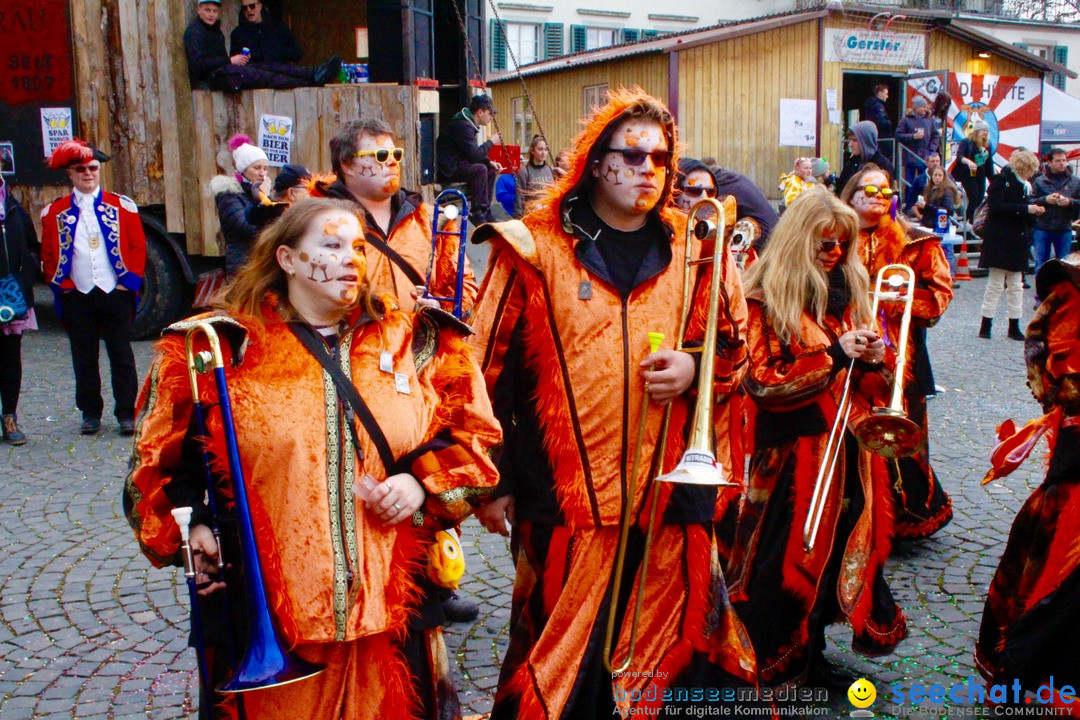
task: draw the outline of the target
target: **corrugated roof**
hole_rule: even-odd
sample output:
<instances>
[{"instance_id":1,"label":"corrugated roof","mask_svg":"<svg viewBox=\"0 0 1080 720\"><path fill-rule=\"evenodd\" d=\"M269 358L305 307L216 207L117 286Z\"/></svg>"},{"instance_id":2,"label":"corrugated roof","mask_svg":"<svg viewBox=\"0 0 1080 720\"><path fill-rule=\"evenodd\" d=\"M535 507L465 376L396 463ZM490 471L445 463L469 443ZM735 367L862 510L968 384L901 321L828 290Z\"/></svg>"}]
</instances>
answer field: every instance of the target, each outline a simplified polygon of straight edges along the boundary
<instances>
[{"instance_id":1,"label":"corrugated roof","mask_svg":"<svg viewBox=\"0 0 1080 720\"><path fill-rule=\"evenodd\" d=\"M564 69L583 67L636 56L679 50L816 19L832 12L882 14L881 6L842 4L833 2L808 9L803 9L739 20L598 49L579 52L521 66L520 75L527 77ZM923 10L904 8L894 15L929 21L935 29L975 45L986 47L989 51L1043 72L1059 73L1075 79L1078 75L1066 67L1044 59L957 21L956 17L946 11ZM497 84L517 79L519 72L507 71L487 78L488 84Z\"/></svg>"}]
</instances>

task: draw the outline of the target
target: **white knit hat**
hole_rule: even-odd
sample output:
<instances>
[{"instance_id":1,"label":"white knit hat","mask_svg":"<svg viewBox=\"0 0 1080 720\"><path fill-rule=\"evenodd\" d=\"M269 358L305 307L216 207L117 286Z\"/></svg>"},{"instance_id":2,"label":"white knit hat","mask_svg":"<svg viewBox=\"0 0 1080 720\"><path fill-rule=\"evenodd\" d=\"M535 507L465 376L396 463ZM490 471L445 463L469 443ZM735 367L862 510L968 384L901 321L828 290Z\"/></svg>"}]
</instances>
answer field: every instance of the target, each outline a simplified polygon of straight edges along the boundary
<instances>
[{"instance_id":1,"label":"white knit hat","mask_svg":"<svg viewBox=\"0 0 1080 720\"><path fill-rule=\"evenodd\" d=\"M232 155L235 168L237 173L242 173L251 165L259 161L268 161L266 154L259 148L248 143L245 143L238 146L232 151Z\"/></svg>"}]
</instances>

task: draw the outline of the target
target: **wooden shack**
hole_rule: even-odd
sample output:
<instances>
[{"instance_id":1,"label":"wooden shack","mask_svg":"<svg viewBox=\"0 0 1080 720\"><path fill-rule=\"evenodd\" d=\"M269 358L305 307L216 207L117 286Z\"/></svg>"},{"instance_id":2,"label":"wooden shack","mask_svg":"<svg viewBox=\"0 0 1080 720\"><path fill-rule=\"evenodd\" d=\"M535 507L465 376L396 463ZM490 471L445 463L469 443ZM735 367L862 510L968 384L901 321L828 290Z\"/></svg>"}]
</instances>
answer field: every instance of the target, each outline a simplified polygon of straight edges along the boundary
<instances>
[{"instance_id":1,"label":"wooden shack","mask_svg":"<svg viewBox=\"0 0 1080 720\"><path fill-rule=\"evenodd\" d=\"M135 199L145 217L154 217L188 255L222 255L215 207L205 187L213 175L233 172L226 140L237 132L257 138L259 116L265 114L286 115L294 119L291 159L317 172L330 170L328 141L343 124L362 115L383 117L393 129L409 159L403 166L403 185L419 189L432 173L422 171L421 156L431 165L441 94L447 107L457 109L472 90L467 81L479 72L469 72L452 5L440 3L436 11L425 1L347 0L283 0L269 4L293 30L305 51L304 63L313 65L336 53L346 62L357 62L369 21L381 25L368 59L373 75L386 82L226 94L191 88L182 36L196 12L196 0L9 0L0 16L0 28L25 70L5 67L0 79L0 145L19 127L24 143L15 142L18 174L4 177L35 219L44 205L71 191L65 175L45 169L38 115L43 108L60 107L72 113L73 133L112 157L102 168L102 186ZM222 0L220 17L226 40L242 12L238 0ZM476 0L457 0L470 26L480 27ZM39 92L10 92L22 82ZM443 64L436 67L436 50Z\"/></svg>"},{"instance_id":2,"label":"wooden shack","mask_svg":"<svg viewBox=\"0 0 1080 720\"><path fill-rule=\"evenodd\" d=\"M1040 79L1047 73L1075 74L1068 69L973 30L948 14L904 9L904 16L882 13L880 8L831 5L730 23L674 35L590 51L534 64L489 79L503 132L517 140L542 129L554 151L568 147L581 121L608 87L637 85L665 100L677 116L685 155L716 158L721 165L748 175L775 200L778 180L800 156L825 156L837 172L843 163L842 137L876 83L886 83L892 90L888 106L893 119L900 118L911 79L939 71L941 89L947 89L948 73ZM781 115L791 124L805 128L812 140L802 145L781 145ZM530 117L522 79L539 118ZM809 106L809 115L793 118L791 114Z\"/></svg>"}]
</instances>

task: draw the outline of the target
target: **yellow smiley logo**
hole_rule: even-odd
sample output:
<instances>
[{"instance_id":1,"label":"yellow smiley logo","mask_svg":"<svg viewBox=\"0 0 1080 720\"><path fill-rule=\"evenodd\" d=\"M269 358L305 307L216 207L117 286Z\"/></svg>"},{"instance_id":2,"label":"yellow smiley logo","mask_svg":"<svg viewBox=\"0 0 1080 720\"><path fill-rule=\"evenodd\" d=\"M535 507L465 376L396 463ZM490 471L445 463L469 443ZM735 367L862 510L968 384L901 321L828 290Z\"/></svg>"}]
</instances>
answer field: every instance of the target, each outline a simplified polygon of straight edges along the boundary
<instances>
[{"instance_id":1,"label":"yellow smiley logo","mask_svg":"<svg viewBox=\"0 0 1080 720\"><path fill-rule=\"evenodd\" d=\"M866 708L873 704L876 698L876 689L874 685L864 678L859 678L849 687L847 695L849 700L854 707L861 709Z\"/></svg>"}]
</instances>

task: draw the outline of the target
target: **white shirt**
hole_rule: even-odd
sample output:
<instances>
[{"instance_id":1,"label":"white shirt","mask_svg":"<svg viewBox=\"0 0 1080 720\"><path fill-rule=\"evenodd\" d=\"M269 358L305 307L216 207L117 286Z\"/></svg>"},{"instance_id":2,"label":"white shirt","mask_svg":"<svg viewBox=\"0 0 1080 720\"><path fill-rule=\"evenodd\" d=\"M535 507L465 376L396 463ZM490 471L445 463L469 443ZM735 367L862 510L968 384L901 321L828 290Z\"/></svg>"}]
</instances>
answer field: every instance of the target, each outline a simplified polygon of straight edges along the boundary
<instances>
[{"instance_id":1,"label":"white shirt","mask_svg":"<svg viewBox=\"0 0 1080 720\"><path fill-rule=\"evenodd\" d=\"M76 189L72 192L79 209L79 219L75 230L71 271L70 276L79 292L87 294L97 287L107 293L113 291L117 285L117 275L110 261L104 239L104 233L98 221L94 206L102 194L100 187L93 195L84 194Z\"/></svg>"}]
</instances>

